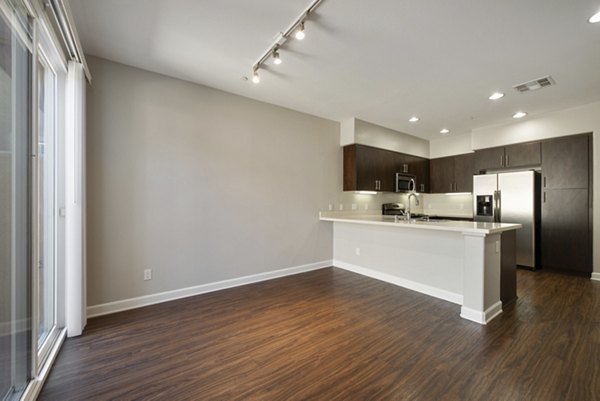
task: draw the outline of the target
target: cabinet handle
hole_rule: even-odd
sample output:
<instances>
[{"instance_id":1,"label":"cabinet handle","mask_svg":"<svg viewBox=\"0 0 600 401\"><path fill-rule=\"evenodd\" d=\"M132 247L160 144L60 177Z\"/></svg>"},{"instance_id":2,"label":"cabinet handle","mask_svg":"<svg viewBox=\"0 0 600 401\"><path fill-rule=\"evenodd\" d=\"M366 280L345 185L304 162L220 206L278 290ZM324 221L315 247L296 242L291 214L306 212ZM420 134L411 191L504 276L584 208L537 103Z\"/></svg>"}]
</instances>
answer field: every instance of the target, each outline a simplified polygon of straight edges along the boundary
<instances>
[{"instance_id":1,"label":"cabinet handle","mask_svg":"<svg viewBox=\"0 0 600 401\"><path fill-rule=\"evenodd\" d=\"M421 192L425 192L425 186L424 184L420 184L420 190Z\"/></svg>"},{"instance_id":2,"label":"cabinet handle","mask_svg":"<svg viewBox=\"0 0 600 401\"><path fill-rule=\"evenodd\" d=\"M403 171L404 173L408 173L408 164L403 164Z\"/></svg>"},{"instance_id":3,"label":"cabinet handle","mask_svg":"<svg viewBox=\"0 0 600 401\"><path fill-rule=\"evenodd\" d=\"M450 192L453 192L453 183L450 183Z\"/></svg>"},{"instance_id":4,"label":"cabinet handle","mask_svg":"<svg viewBox=\"0 0 600 401\"><path fill-rule=\"evenodd\" d=\"M504 167L504 164L503 155L500 155L500 166L503 167Z\"/></svg>"},{"instance_id":5,"label":"cabinet handle","mask_svg":"<svg viewBox=\"0 0 600 401\"><path fill-rule=\"evenodd\" d=\"M544 192L543 195L543 203L546 203L546 192Z\"/></svg>"},{"instance_id":6,"label":"cabinet handle","mask_svg":"<svg viewBox=\"0 0 600 401\"><path fill-rule=\"evenodd\" d=\"M506 165L508 168L509 164L509 155L506 155L505 158Z\"/></svg>"},{"instance_id":7,"label":"cabinet handle","mask_svg":"<svg viewBox=\"0 0 600 401\"><path fill-rule=\"evenodd\" d=\"M546 176L544 176L543 181L543 186L546 187Z\"/></svg>"}]
</instances>

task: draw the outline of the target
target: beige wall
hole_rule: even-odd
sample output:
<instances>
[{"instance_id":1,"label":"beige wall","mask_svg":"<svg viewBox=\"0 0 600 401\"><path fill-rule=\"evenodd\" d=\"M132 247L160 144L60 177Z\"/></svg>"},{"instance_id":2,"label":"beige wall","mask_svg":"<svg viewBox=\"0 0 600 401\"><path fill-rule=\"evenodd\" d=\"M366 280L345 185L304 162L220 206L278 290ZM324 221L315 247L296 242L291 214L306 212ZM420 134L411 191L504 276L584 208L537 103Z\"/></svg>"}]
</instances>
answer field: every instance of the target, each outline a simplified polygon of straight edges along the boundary
<instances>
[{"instance_id":1,"label":"beige wall","mask_svg":"<svg viewBox=\"0 0 600 401\"><path fill-rule=\"evenodd\" d=\"M87 117L88 281L88 306L332 259L332 224L318 221L318 213L341 196L342 151L339 145L339 124L319 118L93 57L88 57L94 81L88 90ZM153 269L153 280L143 281L143 269Z\"/></svg>"},{"instance_id":2,"label":"beige wall","mask_svg":"<svg viewBox=\"0 0 600 401\"><path fill-rule=\"evenodd\" d=\"M354 129L355 133L354 138L356 143L367 145L422 157L429 158L429 141L410 135L361 120L355 118L354 123Z\"/></svg>"}]
</instances>

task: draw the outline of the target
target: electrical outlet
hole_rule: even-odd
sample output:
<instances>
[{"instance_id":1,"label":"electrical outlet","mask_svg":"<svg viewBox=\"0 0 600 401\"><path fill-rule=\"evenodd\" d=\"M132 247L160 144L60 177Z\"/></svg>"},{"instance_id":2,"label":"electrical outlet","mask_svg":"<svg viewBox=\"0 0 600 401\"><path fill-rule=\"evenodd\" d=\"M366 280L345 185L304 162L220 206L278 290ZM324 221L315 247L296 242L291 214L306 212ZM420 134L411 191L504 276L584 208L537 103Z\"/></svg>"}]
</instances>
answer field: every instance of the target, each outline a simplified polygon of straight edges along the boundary
<instances>
[{"instance_id":1,"label":"electrical outlet","mask_svg":"<svg viewBox=\"0 0 600 401\"><path fill-rule=\"evenodd\" d=\"M343 209L343 204L339 204L339 210L342 211Z\"/></svg>"},{"instance_id":2,"label":"electrical outlet","mask_svg":"<svg viewBox=\"0 0 600 401\"><path fill-rule=\"evenodd\" d=\"M152 278L152 270L150 269L145 269L144 272L144 281L151 280Z\"/></svg>"},{"instance_id":3,"label":"electrical outlet","mask_svg":"<svg viewBox=\"0 0 600 401\"><path fill-rule=\"evenodd\" d=\"M330 203L328 206L329 211L333 211L334 205Z\"/></svg>"},{"instance_id":4,"label":"electrical outlet","mask_svg":"<svg viewBox=\"0 0 600 401\"><path fill-rule=\"evenodd\" d=\"M364 210L368 210L369 208L369 207L368 203L365 203L364 206Z\"/></svg>"},{"instance_id":5,"label":"electrical outlet","mask_svg":"<svg viewBox=\"0 0 600 401\"><path fill-rule=\"evenodd\" d=\"M357 247L355 250L356 255L359 256L360 256L360 248Z\"/></svg>"},{"instance_id":6,"label":"electrical outlet","mask_svg":"<svg viewBox=\"0 0 600 401\"><path fill-rule=\"evenodd\" d=\"M357 210L357 204L353 203L351 207L352 207L352 210Z\"/></svg>"}]
</instances>

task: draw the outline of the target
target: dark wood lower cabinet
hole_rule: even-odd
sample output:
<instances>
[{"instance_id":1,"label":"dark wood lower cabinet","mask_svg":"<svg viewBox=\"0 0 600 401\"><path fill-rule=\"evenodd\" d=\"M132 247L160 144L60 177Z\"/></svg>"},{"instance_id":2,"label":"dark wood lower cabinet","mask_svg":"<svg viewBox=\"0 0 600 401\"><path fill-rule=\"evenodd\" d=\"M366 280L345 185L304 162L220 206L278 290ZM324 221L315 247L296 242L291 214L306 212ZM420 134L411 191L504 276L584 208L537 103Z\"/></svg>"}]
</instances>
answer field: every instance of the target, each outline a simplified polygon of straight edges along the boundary
<instances>
[{"instance_id":1,"label":"dark wood lower cabinet","mask_svg":"<svg viewBox=\"0 0 600 401\"><path fill-rule=\"evenodd\" d=\"M501 236L501 254L500 295L500 299L503 305L506 306L517 299L516 266L516 230L510 230L502 233Z\"/></svg>"},{"instance_id":2,"label":"dark wood lower cabinet","mask_svg":"<svg viewBox=\"0 0 600 401\"><path fill-rule=\"evenodd\" d=\"M590 221L588 189L558 189L544 190L542 194L541 243L541 261L542 267L583 273L592 273L592 252L590 230Z\"/></svg>"}]
</instances>

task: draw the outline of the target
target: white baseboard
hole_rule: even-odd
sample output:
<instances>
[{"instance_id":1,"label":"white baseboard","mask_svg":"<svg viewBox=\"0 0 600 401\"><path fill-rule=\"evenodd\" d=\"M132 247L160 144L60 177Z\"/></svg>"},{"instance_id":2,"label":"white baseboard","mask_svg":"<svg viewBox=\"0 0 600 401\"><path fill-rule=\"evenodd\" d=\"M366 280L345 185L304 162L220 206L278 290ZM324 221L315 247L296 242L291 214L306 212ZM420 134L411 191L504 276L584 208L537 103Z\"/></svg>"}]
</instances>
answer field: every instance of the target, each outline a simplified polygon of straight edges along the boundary
<instances>
[{"instance_id":1,"label":"white baseboard","mask_svg":"<svg viewBox=\"0 0 600 401\"><path fill-rule=\"evenodd\" d=\"M457 304L462 305L463 301L463 297L462 295L420 283L377 271L372 269L366 268L341 261L337 260L333 260L333 266L359 274L396 285L444 300Z\"/></svg>"},{"instance_id":2,"label":"white baseboard","mask_svg":"<svg viewBox=\"0 0 600 401\"><path fill-rule=\"evenodd\" d=\"M89 318L118 312L169 301L216 291L277 278L307 272L332 266L332 259L319 262L251 275L232 279L174 290L101 304L87 307L87 317Z\"/></svg>"},{"instance_id":3,"label":"white baseboard","mask_svg":"<svg viewBox=\"0 0 600 401\"><path fill-rule=\"evenodd\" d=\"M460 316L465 319L473 321L480 324L486 324L499 315L502 311L502 303L500 301L489 307L486 311L481 312L464 306L461 307L461 312Z\"/></svg>"},{"instance_id":4,"label":"white baseboard","mask_svg":"<svg viewBox=\"0 0 600 401\"><path fill-rule=\"evenodd\" d=\"M600 281L600 272L593 272L591 275L591 279L593 280Z\"/></svg>"}]
</instances>

